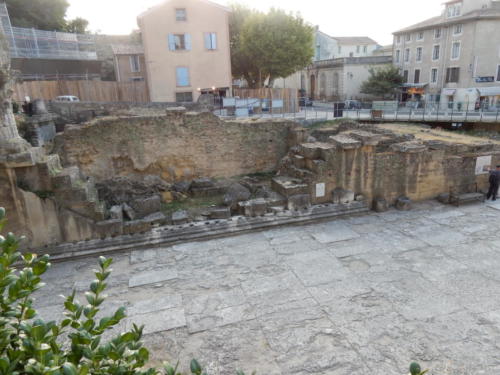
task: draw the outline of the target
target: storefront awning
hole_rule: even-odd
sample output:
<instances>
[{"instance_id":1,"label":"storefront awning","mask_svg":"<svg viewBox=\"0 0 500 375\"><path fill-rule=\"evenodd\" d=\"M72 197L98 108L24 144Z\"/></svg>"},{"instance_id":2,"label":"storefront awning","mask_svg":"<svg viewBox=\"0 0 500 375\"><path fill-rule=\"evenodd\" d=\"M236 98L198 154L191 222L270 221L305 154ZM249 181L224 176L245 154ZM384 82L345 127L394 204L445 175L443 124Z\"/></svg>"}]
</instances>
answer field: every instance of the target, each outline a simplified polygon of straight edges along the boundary
<instances>
[{"instance_id":1,"label":"storefront awning","mask_svg":"<svg viewBox=\"0 0 500 375\"><path fill-rule=\"evenodd\" d=\"M405 87L410 88L426 88L424 87L428 85L428 83L405 83L401 86Z\"/></svg>"},{"instance_id":2,"label":"storefront awning","mask_svg":"<svg viewBox=\"0 0 500 375\"><path fill-rule=\"evenodd\" d=\"M446 96L453 96L455 94L456 90L457 89L453 89L445 88L446 89L442 89L441 94L441 95Z\"/></svg>"},{"instance_id":3,"label":"storefront awning","mask_svg":"<svg viewBox=\"0 0 500 375\"><path fill-rule=\"evenodd\" d=\"M483 88L478 88L478 90L480 94L480 96L500 96L500 87L485 87Z\"/></svg>"}]
</instances>

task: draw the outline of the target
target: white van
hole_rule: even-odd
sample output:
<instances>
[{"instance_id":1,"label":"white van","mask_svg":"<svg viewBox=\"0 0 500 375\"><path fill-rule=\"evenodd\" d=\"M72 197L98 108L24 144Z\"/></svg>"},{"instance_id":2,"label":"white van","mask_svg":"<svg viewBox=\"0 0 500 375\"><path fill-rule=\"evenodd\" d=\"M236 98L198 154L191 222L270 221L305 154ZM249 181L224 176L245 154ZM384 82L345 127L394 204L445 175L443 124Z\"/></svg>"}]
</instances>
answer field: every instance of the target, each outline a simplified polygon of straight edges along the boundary
<instances>
[{"instance_id":1,"label":"white van","mask_svg":"<svg viewBox=\"0 0 500 375\"><path fill-rule=\"evenodd\" d=\"M58 102L78 102L80 101L78 97L69 95L65 95L63 96L59 96L55 98L55 101Z\"/></svg>"}]
</instances>

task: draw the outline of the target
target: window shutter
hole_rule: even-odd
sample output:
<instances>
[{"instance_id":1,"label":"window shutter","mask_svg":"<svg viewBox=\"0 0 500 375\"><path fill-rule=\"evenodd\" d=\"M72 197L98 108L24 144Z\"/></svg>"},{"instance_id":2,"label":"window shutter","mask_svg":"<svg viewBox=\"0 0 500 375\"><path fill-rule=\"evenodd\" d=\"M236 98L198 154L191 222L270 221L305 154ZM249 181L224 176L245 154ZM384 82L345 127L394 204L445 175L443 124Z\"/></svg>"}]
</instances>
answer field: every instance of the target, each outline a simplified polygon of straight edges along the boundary
<instances>
[{"instance_id":1,"label":"window shutter","mask_svg":"<svg viewBox=\"0 0 500 375\"><path fill-rule=\"evenodd\" d=\"M204 33L204 37L205 49L209 50L210 48L211 50L211 40L210 35L212 34L208 33Z\"/></svg>"},{"instance_id":2,"label":"window shutter","mask_svg":"<svg viewBox=\"0 0 500 375\"><path fill-rule=\"evenodd\" d=\"M175 51L176 50L175 45L175 39L174 34L169 34L168 37L169 50L171 51Z\"/></svg>"},{"instance_id":3,"label":"window shutter","mask_svg":"<svg viewBox=\"0 0 500 375\"><path fill-rule=\"evenodd\" d=\"M211 45L212 49L216 50L217 48L217 35L216 33L212 33L211 36Z\"/></svg>"},{"instance_id":4,"label":"window shutter","mask_svg":"<svg viewBox=\"0 0 500 375\"><path fill-rule=\"evenodd\" d=\"M191 39L191 35L189 34L185 34L185 46L186 50L191 50L192 46Z\"/></svg>"},{"instance_id":5,"label":"window shutter","mask_svg":"<svg viewBox=\"0 0 500 375\"><path fill-rule=\"evenodd\" d=\"M177 67L176 70L177 87L178 86L189 86L189 73L188 68L184 67Z\"/></svg>"}]
</instances>

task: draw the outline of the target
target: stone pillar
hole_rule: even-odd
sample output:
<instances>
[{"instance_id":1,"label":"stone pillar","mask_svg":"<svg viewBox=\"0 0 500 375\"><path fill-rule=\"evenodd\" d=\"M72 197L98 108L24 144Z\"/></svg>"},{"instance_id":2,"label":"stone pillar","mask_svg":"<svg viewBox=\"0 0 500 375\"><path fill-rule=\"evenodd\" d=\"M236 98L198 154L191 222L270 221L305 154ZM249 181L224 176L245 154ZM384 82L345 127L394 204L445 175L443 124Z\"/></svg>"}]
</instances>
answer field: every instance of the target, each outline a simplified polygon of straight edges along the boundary
<instances>
[{"instance_id":1,"label":"stone pillar","mask_svg":"<svg viewBox=\"0 0 500 375\"><path fill-rule=\"evenodd\" d=\"M0 156L11 155L17 153L24 152L29 148L29 144L19 136L14 115L12 110L11 97L12 92L10 88L11 81L10 60L5 45L0 45Z\"/></svg>"}]
</instances>

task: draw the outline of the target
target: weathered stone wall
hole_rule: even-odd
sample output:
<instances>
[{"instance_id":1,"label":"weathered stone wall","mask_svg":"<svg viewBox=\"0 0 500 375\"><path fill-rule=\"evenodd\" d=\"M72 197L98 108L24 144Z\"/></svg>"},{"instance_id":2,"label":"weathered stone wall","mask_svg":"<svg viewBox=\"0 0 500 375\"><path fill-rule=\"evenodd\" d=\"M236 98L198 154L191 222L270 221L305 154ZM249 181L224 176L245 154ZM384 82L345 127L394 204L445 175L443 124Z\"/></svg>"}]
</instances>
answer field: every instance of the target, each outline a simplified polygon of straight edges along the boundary
<instances>
[{"instance_id":1,"label":"weathered stone wall","mask_svg":"<svg viewBox=\"0 0 500 375\"><path fill-rule=\"evenodd\" d=\"M302 143L291 151L283 161L279 174L304 181L307 185L313 203L324 203L332 201L332 194L335 189L345 189L363 195L369 202L376 198L385 198L391 205L399 198L404 196L416 201L431 199L451 191L463 193L475 191L476 187L480 190L486 190L488 185L488 174L476 174L476 161L479 156L492 156L492 166L500 165L500 145L486 142L482 144L455 144L442 142L402 139L400 135L377 133L377 127L366 128L371 131L344 131L336 135L330 136L323 142ZM316 196L316 184L325 184L325 196Z\"/></svg>"},{"instance_id":2,"label":"weathered stone wall","mask_svg":"<svg viewBox=\"0 0 500 375\"><path fill-rule=\"evenodd\" d=\"M80 126L68 126L62 136L63 140L60 154L64 165L76 165L87 175L100 181L117 176L132 176L157 175L170 182L202 176L209 177L228 177L245 174L275 170L279 161L288 151L288 130L298 125L286 120L264 120L240 122L232 121L223 121L210 113L187 113L177 110L168 110L165 116L134 117L122 118L105 118Z\"/></svg>"}]
</instances>

